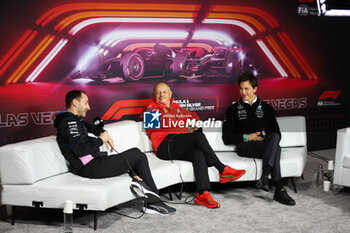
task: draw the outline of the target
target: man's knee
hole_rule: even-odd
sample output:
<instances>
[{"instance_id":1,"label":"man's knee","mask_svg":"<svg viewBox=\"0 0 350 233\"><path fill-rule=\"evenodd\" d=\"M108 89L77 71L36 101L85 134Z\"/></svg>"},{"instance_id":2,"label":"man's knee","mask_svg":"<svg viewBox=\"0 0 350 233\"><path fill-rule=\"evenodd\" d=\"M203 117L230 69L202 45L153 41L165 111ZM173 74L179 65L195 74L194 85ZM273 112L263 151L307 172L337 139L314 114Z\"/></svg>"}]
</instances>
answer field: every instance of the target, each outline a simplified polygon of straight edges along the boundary
<instances>
[{"instance_id":1,"label":"man's knee","mask_svg":"<svg viewBox=\"0 0 350 233\"><path fill-rule=\"evenodd\" d=\"M135 156L136 156L141 159L141 158L143 159L147 158L145 154L146 153L143 153L139 148L133 147L135 148L132 148L122 153L131 154Z\"/></svg>"},{"instance_id":2,"label":"man's knee","mask_svg":"<svg viewBox=\"0 0 350 233\"><path fill-rule=\"evenodd\" d=\"M145 153L141 152L141 150L139 148L135 147L132 148L127 151L129 151L134 153L143 154Z\"/></svg>"},{"instance_id":3,"label":"man's knee","mask_svg":"<svg viewBox=\"0 0 350 233\"><path fill-rule=\"evenodd\" d=\"M206 163L206 161L204 153L200 150L194 150L196 151L192 151L189 156L190 157L192 162L195 163L204 163L202 162Z\"/></svg>"},{"instance_id":4,"label":"man's knee","mask_svg":"<svg viewBox=\"0 0 350 233\"><path fill-rule=\"evenodd\" d=\"M199 131L192 133L194 136L197 142L199 142L201 144L203 143L207 143L207 139L204 133L202 132L197 132Z\"/></svg>"},{"instance_id":5,"label":"man's knee","mask_svg":"<svg viewBox=\"0 0 350 233\"><path fill-rule=\"evenodd\" d=\"M205 134L203 132L199 131L194 131L196 132L191 133L197 137L201 138L205 138Z\"/></svg>"},{"instance_id":6,"label":"man's knee","mask_svg":"<svg viewBox=\"0 0 350 233\"><path fill-rule=\"evenodd\" d=\"M272 132L268 134L267 137L268 140L279 142L281 139L281 134L277 132Z\"/></svg>"}]
</instances>

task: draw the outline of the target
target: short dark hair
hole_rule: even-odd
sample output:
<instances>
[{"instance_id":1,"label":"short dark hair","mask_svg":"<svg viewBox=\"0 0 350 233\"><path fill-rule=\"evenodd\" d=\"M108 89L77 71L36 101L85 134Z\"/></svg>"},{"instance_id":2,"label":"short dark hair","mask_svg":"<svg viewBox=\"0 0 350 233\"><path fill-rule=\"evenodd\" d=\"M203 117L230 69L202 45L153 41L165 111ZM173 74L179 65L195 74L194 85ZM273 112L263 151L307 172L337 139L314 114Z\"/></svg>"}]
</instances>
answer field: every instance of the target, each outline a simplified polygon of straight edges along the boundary
<instances>
[{"instance_id":1,"label":"short dark hair","mask_svg":"<svg viewBox=\"0 0 350 233\"><path fill-rule=\"evenodd\" d=\"M86 92L81 90L72 90L70 91L66 94L65 102L66 100L66 108L67 108L71 107L72 103L73 100L75 99L80 100L80 99L82 95L83 92L86 96Z\"/></svg>"},{"instance_id":2,"label":"short dark hair","mask_svg":"<svg viewBox=\"0 0 350 233\"><path fill-rule=\"evenodd\" d=\"M243 73L243 74L239 76L238 80L238 84L239 86L242 82L249 81L252 87L254 88L258 86L258 81L257 77L252 73L250 72L247 72Z\"/></svg>"}]
</instances>

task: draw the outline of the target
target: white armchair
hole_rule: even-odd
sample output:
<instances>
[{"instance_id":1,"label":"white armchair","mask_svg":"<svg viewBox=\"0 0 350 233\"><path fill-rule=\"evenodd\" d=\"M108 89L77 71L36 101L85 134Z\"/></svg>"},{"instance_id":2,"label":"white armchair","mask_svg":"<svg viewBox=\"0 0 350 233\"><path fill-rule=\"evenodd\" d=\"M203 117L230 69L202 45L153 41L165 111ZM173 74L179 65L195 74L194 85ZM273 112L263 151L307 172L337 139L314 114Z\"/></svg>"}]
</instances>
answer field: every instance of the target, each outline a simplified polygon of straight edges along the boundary
<instances>
[{"instance_id":1,"label":"white armchair","mask_svg":"<svg viewBox=\"0 0 350 233\"><path fill-rule=\"evenodd\" d=\"M340 129L337 132L337 140L336 149L335 162L334 179L333 183L338 185L350 187L350 127L346 128Z\"/></svg>"}]
</instances>

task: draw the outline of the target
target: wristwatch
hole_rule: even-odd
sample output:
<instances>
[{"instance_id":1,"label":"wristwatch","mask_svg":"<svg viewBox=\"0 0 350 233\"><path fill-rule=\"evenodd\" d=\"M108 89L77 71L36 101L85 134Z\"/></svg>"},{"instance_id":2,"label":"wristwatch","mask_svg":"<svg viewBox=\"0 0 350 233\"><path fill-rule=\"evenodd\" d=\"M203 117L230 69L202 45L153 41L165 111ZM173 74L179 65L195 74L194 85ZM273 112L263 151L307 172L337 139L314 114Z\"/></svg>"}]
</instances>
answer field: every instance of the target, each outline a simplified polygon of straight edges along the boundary
<instances>
[{"instance_id":1,"label":"wristwatch","mask_svg":"<svg viewBox=\"0 0 350 233\"><path fill-rule=\"evenodd\" d=\"M248 135L247 134L243 134L243 140L244 142L248 142Z\"/></svg>"}]
</instances>

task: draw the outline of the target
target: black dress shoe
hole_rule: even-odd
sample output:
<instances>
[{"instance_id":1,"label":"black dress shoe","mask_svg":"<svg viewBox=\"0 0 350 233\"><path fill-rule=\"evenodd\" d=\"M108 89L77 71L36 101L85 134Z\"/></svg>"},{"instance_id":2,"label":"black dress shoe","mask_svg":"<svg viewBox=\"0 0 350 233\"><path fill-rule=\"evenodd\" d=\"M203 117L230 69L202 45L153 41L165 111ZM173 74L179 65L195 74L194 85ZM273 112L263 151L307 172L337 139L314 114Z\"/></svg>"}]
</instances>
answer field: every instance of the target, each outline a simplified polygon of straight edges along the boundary
<instances>
[{"instance_id":1,"label":"black dress shoe","mask_svg":"<svg viewBox=\"0 0 350 233\"><path fill-rule=\"evenodd\" d=\"M283 188L281 189L283 190L277 191L275 193L273 199L274 200L280 203L285 205L294 206L296 204L294 200L288 195L287 191Z\"/></svg>"},{"instance_id":2,"label":"black dress shoe","mask_svg":"<svg viewBox=\"0 0 350 233\"><path fill-rule=\"evenodd\" d=\"M256 188L262 189L263 190L267 192L269 192L269 181L267 176L262 176L257 182L256 184Z\"/></svg>"}]
</instances>

